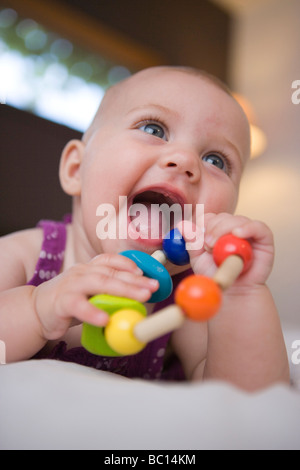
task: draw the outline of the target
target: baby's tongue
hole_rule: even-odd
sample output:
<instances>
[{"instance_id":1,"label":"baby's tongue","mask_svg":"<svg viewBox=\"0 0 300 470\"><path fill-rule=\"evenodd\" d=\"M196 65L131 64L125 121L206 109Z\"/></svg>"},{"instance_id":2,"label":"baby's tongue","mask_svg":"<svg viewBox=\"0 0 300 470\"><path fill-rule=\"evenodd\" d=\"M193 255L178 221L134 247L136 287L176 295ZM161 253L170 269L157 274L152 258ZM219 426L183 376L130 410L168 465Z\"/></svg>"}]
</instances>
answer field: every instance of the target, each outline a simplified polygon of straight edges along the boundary
<instances>
[{"instance_id":1,"label":"baby's tongue","mask_svg":"<svg viewBox=\"0 0 300 470\"><path fill-rule=\"evenodd\" d=\"M140 237L144 239L161 239L167 233L168 229L168 221L166 215L159 204L156 204L148 202L144 202L141 204L136 204L130 207L130 215L131 221L136 231L140 233Z\"/></svg>"}]
</instances>

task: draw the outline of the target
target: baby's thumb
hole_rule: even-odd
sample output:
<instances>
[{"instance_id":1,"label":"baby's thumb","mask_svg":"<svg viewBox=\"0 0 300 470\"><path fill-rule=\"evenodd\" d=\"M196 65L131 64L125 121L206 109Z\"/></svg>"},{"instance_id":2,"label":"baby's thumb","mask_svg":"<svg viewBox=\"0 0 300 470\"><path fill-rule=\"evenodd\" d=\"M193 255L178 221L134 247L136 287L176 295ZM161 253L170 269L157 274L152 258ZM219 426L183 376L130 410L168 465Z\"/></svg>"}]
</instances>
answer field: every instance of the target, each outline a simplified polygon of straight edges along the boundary
<instances>
[{"instance_id":1,"label":"baby's thumb","mask_svg":"<svg viewBox=\"0 0 300 470\"><path fill-rule=\"evenodd\" d=\"M177 226L177 228L180 232L184 238L186 242L186 248L189 253L191 266L195 274L200 274L208 276L213 276L216 268L213 262L211 253L207 252L204 246L204 229L188 221L181 221Z\"/></svg>"}]
</instances>

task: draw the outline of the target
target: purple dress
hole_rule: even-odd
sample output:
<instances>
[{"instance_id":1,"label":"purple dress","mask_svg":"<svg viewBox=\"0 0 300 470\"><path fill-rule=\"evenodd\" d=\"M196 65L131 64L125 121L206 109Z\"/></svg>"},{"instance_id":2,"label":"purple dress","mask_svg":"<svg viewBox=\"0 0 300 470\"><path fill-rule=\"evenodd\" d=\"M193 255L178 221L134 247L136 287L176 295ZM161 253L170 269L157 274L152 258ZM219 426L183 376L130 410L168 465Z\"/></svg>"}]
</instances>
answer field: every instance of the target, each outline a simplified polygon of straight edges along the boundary
<instances>
[{"instance_id":1,"label":"purple dress","mask_svg":"<svg viewBox=\"0 0 300 470\"><path fill-rule=\"evenodd\" d=\"M68 350L67 344L63 341L56 345L48 356L37 355L38 358L58 360L68 362L72 362L100 370L113 372L129 378L139 378L155 380L184 380L185 378L179 362L175 356L171 356L166 360L166 352L170 334L168 334L151 342L139 353L133 356L113 357L98 356L90 353L82 347L73 348ZM64 222L57 222L45 220L40 222L37 226L43 229L44 238L34 274L28 285L37 286L59 274L63 261L67 235L66 230L66 224L70 222L70 218L65 218ZM159 310L173 302L173 293L170 298L160 303L156 306L155 310ZM181 279L187 275L190 271L173 277L174 289Z\"/></svg>"}]
</instances>

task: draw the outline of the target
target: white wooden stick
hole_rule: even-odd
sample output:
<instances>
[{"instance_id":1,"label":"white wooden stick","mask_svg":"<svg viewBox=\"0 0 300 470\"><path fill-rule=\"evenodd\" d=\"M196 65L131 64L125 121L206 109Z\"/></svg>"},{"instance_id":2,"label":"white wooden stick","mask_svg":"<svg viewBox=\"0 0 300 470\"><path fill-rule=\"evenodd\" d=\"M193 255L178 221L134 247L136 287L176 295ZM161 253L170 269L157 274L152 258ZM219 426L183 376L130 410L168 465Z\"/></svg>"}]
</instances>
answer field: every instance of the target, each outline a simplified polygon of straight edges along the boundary
<instances>
[{"instance_id":1,"label":"white wooden stick","mask_svg":"<svg viewBox=\"0 0 300 470\"><path fill-rule=\"evenodd\" d=\"M134 335L139 341L147 343L161 336L181 327L183 324L185 316L180 307L174 304L165 308L154 314L149 316L139 323L134 327Z\"/></svg>"},{"instance_id":2,"label":"white wooden stick","mask_svg":"<svg viewBox=\"0 0 300 470\"><path fill-rule=\"evenodd\" d=\"M219 286L223 290L227 289L232 285L242 272L244 265L243 261L241 257L236 255L229 255L225 260L220 266L214 275L213 279Z\"/></svg>"},{"instance_id":3,"label":"white wooden stick","mask_svg":"<svg viewBox=\"0 0 300 470\"><path fill-rule=\"evenodd\" d=\"M151 256L162 264L164 265L166 263L167 259L163 251L162 250L158 250L154 252Z\"/></svg>"}]
</instances>

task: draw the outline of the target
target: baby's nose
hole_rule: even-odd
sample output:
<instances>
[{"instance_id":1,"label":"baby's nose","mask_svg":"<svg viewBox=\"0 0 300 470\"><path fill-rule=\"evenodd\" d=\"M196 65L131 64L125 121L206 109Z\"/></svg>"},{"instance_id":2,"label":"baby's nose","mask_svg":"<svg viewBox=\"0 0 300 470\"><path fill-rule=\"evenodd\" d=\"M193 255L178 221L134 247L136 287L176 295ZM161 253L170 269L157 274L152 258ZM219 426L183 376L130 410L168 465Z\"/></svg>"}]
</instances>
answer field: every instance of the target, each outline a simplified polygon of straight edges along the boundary
<instances>
[{"instance_id":1,"label":"baby's nose","mask_svg":"<svg viewBox=\"0 0 300 470\"><path fill-rule=\"evenodd\" d=\"M190 148L182 147L178 147L169 150L167 154L163 155L160 161L160 165L163 169L167 169L173 172L175 177L176 174L186 175L190 182L196 182L200 179L200 175L199 156L195 151Z\"/></svg>"}]
</instances>

